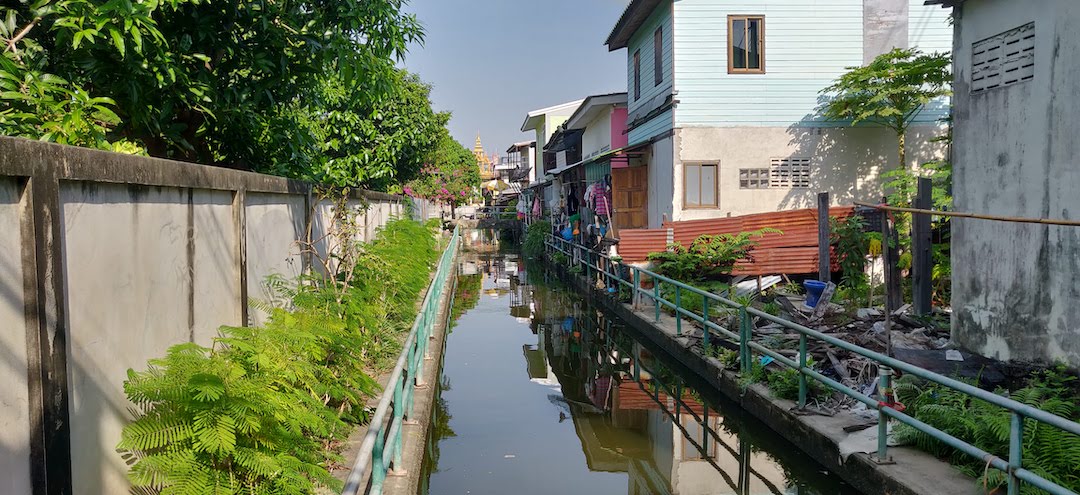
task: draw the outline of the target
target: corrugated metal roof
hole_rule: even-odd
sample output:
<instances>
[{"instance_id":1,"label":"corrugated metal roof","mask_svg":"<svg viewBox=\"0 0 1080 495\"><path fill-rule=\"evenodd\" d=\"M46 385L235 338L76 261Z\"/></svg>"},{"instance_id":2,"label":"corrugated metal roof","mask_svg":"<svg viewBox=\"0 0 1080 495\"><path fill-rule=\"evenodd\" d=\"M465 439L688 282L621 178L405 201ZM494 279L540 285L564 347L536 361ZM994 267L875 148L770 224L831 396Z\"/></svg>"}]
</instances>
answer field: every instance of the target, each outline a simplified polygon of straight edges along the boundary
<instances>
[{"instance_id":1,"label":"corrugated metal roof","mask_svg":"<svg viewBox=\"0 0 1080 495\"><path fill-rule=\"evenodd\" d=\"M767 233L757 240L758 244L751 254L753 260L739 264L732 273L736 275L805 274L817 273L818 268L818 217L816 209L802 209L722 218L664 223L665 229L644 231L624 230L620 232L619 252L627 262L643 262L648 254L666 249L666 229L673 229L674 241L687 246L702 235L731 234L768 228L780 229L781 233ZM829 213L831 217L845 218L854 212L853 206L831 208ZM631 249L624 249L623 242L629 236Z\"/></svg>"},{"instance_id":2,"label":"corrugated metal roof","mask_svg":"<svg viewBox=\"0 0 1080 495\"><path fill-rule=\"evenodd\" d=\"M619 232L619 243L617 248L620 256L627 262L640 262L645 261L648 253L662 251L667 247L667 229L624 229Z\"/></svg>"}]
</instances>

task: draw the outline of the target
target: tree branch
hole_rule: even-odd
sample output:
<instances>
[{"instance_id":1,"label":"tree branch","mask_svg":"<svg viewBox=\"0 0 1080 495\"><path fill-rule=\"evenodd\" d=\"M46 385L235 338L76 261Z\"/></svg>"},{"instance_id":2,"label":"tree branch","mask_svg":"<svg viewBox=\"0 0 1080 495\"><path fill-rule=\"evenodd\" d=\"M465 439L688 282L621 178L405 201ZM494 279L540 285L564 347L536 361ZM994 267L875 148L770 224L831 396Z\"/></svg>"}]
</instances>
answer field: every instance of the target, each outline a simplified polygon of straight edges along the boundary
<instances>
[{"instance_id":1,"label":"tree branch","mask_svg":"<svg viewBox=\"0 0 1080 495\"><path fill-rule=\"evenodd\" d=\"M41 17L36 17L18 33L13 38L9 40L5 49L5 52L10 49L13 53L17 60L21 62L21 58L19 55L16 44L27 35L30 31L41 19Z\"/></svg>"}]
</instances>

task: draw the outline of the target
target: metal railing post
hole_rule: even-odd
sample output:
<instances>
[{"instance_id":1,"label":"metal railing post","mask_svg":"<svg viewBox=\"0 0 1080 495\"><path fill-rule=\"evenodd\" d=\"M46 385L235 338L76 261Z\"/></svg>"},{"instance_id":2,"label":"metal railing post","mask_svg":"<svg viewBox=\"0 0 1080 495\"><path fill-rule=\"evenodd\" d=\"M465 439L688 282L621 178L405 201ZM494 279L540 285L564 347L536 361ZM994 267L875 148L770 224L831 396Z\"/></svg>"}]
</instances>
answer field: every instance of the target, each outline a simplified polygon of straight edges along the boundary
<instances>
[{"instance_id":1,"label":"metal railing post","mask_svg":"<svg viewBox=\"0 0 1080 495\"><path fill-rule=\"evenodd\" d=\"M681 290L679 285L675 285L675 308L676 330L676 335L681 337L682 331L682 325L681 302Z\"/></svg>"},{"instance_id":2,"label":"metal railing post","mask_svg":"<svg viewBox=\"0 0 1080 495\"><path fill-rule=\"evenodd\" d=\"M386 474L386 470L383 462L384 436L385 432L383 426L379 425L377 428L376 442L373 446L372 453L371 490L376 493L380 493Z\"/></svg>"},{"instance_id":3,"label":"metal railing post","mask_svg":"<svg viewBox=\"0 0 1080 495\"><path fill-rule=\"evenodd\" d=\"M1015 471L1022 468L1023 419L1023 417L1018 413L1014 411L1011 415L1011 426L1009 456L1008 460L1009 466L1007 490L1007 495L1019 495L1020 491L1020 481Z\"/></svg>"},{"instance_id":4,"label":"metal railing post","mask_svg":"<svg viewBox=\"0 0 1080 495\"><path fill-rule=\"evenodd\" d=\"M591 252L587 252L587 260L585 263L585 267L584 272L586 275L586 281L587 279L591 284L593 280L592 278L593 274L592 259L593 255Z\"/></svg>"},{"instance_id":5,"label":"metal railing post","mask_svg":"<svg viewBox=\"0 0 1080 495\"><path fill-rule=\"evenodd\" d=\"M396 471L400 469L402 465L403 439L402 428L404 427L403 416L396 412L399 407L395 407L395 414L394 423L398 425L397 432L394 439L392 439L394 443L393 450L393 469ZM394 431L392 427L390 431Z\"/></svg>"},{"instance_id":6,"label":"metal railing post","mask_svg":"<svg viewBox=\"0 0 1080 495\"><path fill-rule=\"evenodd\" d=\"M639 309L639 303L638 305L640 294L639 295L640 281L640 271L633 268L630 269L633 271L633 283L632 298L631 300L633 309Z\"/></svg>"},{"instance_id":7,"label":"metal railing post","mask_svg":"<svg viewBox=\"0 0 1080 495\"><path fill-rule=\"evenodd\" d=\"M884 409L889 407L892 402L891 378L893 374L892 368L884 366L879 366L879 385L878 396L879 404L878 408L877 457L876 461L879 463L886 463L890 462L887 451L888 427L888 416L884 413Z\"/></svg>"},{"instance_id":8,"label":"metal railing post","mask_svg":"<svg viewBox=\"0 0 1080 495\"><path fill-rule=\"evenodd\" d=\"M749 374L752 368L750 362L751 358L751 354L749 346L749 316L744 306L739 308L739 341L741 370L745 374Z\"/></svg>"},{"instance_id":9,"label":"metal railing post","mask_svg":"<svg viewBox=\"0 0 1080 495\"><path fill-rule=\"evenodd\" d=\"M798 405L799 409L805 409L807 401L808 389L807 377L805 373L807 362L807 338L806 334L800 333L799 346L799 386Z\"/></svg>"},{"instance_id":10,"label":"metal railing post","mask_svg":"<svg viewBox=\"0 0 1080 495\"><path fill-rule=\"evenodd\" d=\"M709 324L710 320L709 315L709 298L703 295L702 297L703 335L703 347L707 353L709 352L710 342L710 329Z\"/></svg>"},{"instance_id":11,"label":"metal railing post","mask_svg":"<svg viewBox=\"0 0 1080 495\"><path fill-rule=\"evenodd\" d=\"M655 316L655 320L658 324L660 321L660 314L661 310L660 295L660 288L659 290L660 283L659 279L654 277L654 294Z\"/></svg>"}]
</instances>

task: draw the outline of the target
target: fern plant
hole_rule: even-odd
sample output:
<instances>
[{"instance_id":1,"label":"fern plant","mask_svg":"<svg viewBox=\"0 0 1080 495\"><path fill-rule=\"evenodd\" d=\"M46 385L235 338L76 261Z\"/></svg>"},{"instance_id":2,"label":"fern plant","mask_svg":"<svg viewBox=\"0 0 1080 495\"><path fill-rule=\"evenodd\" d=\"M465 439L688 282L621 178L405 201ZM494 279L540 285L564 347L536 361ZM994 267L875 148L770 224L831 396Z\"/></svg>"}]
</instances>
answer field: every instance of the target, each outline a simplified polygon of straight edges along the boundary
<instances>
[{"instance_id":1,"label":"fern plant","mask_svg":"<svg viewBox=\"0 0 1080 495\"><path fill-rule=\"evenodd\" d=\"M1011 427L1011 415L1007 410L942 386L921 384L910 376L904 376L896 386L897 397L907 406L908 414L997 456L1007 459ZM1075 492L1080 492L1080 437L1030 419L1023 421L1023 447L1022 456L1024 468ZM1012 392L1001 390L997 392L1019 402L1071 420L1080 420L1080 407L1072 383L1076 378L1067 374L1063 365L1034 376L1028 386ZM979 479L979 484L992 488L1005 486L1008 477L1003 472L985 468L985 463L954 450L927 435L901 424L897 434L900 440L911 442L921 449L950 461L964 472ZM1048 492L1022 483L1021 495L1043 495Z\"/></svg>"},{"instance_id":2,"label":"fern plant","mask_svg":"<svg viewBox=\"0 0 1080 495\"><path fill-rule=\"evenodd\" d=\"M308 436L306 422L311 419L310 400L295 402L295 394L283 389L272 373L253 373L228 358L227 354L190 344L172 347L165 358L151 361L149 370L140 373L130 372L124 390L136 407L137 419L124 428L118 449L127 454L131 466L129 477L134 488L145 493L188 495L211 493L305 494L311 492L316 484L336 488L340 485L323 466L327 456L316 439Z\"/></svg>"},{"instance_id":3,"label":"fern plant","mask_svg":"<svg viewBox=\"0 0 1080 495\"><path fill-rule=\"evenodd\" d=\"M380 360L397 350L416 313L417 300L427 285L438 252L433 230L409 220L394 220L381 229L373 241L358 248L355 265L330 276L307 277L293 282L274 277L267 282L277 297L265 306L269 319L263 327L224 327L210 349L187 343L172 347L164 358L150 361L147 371L130 371L124 386L136 419L124 428L118 449L131 466L129 476L135 492L151 494L308 494L320 486L338 490L341 484L327 472L328 464L340 459L333 451L334 444L347 436L352 425L368 421L365 400L379 390L366 371L380 368Z\"/></svg>"}]
</instances>

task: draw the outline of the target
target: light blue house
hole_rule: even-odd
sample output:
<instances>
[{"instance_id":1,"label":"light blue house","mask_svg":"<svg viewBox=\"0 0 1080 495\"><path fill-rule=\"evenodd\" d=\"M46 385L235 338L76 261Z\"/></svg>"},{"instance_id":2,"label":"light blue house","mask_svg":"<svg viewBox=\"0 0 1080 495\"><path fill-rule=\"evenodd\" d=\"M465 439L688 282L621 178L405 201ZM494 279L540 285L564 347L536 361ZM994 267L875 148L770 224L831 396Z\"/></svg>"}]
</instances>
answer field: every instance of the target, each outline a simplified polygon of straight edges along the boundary
<instances>
[{"instance_id":1,"label":"light blue house","mask_svg":"<svg viewBox=\"0 0 1080 495\"><path fill-rule=\"evenodd\" d=\"M818 117L819 92L850 66L858 66L895 47L916 47L925 52L949 52L953 39L947 9L922 5L924 0L632 0L606 41L610 51L627 49L629 150L634 151L630 170L641 180L647 180L647 190L632 193L648 195L625 202L647 208L648 227L656 228L665 220L691 220L812 206L816 192L829 191L835 204L881 197L880 171L897 166L896 137L885 129L866 127L851 128ZM924 112L908 134L908 167L942 156L942 148L928 140L940 133L945 104Z\"/></svg>"}]
</instances>

